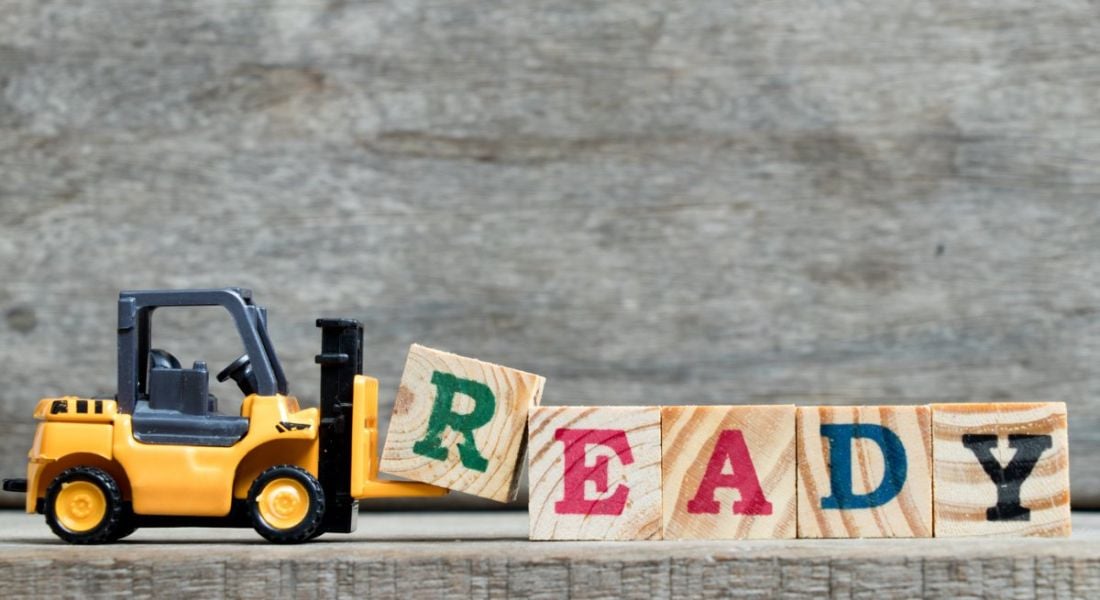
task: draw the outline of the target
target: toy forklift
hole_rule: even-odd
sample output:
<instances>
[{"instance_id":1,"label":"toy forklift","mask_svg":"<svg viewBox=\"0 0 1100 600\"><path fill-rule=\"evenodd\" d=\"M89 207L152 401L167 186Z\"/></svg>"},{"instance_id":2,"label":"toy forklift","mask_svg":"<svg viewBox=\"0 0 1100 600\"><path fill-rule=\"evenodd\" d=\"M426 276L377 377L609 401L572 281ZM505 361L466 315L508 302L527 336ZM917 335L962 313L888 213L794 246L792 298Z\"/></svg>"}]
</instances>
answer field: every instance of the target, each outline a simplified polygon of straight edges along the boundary
<instances>
[{"instance_id":1,"label":"toy forklift","mask_svg":"<svg viewBox=\"0 0 1100 600\"><path fill-rule=\"evenodd\" d=\"M205 526L252 527L265 538L276 543L301 543L327 532L349 533L355 530L359 498L441 496L445 489L420 483L377 480L377 380L362 374L362 325L349 319L317 319L322 332L322 351L315 358L321 369L320 407L301 409L296 398L288 395L287 380L268 335L266 309L253 303L251 291L239 288L218 289L121 291L118 306L118 387L115 399L88 399L69 396L40 400L33 414L39 422L29 457L26 479L4 479L3 490L26 493L26 510L43 514L54 533L72 544L114 543L140 527ZM157 308L219 306L229 313L246 352L216 374L218 381L234 380L244 396L239 415L222 415L210 390L205 361L184 369L170 352L151 347L151 315Z\"/></svg>"}]
</instances>

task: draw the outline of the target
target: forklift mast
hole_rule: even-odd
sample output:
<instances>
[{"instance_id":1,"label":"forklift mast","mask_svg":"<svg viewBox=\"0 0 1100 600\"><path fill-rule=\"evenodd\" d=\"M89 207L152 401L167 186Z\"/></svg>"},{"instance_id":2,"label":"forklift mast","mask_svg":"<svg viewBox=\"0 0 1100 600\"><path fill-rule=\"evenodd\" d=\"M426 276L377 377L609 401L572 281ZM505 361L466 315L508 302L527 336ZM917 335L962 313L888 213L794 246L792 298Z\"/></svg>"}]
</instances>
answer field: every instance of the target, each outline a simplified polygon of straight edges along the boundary
<instances>
[{"instance_id":1,"label":"forklift mast","mask_svg":"<svg viewBox=\"0 0 1100 600\"><path fill-rule=\"evenodd\" d=\"M349 319L318 319L315 324L322 329L322 348L315 360L320 366L320 411L318 479L323 488L327 506L321 528L325 532L349 533L355 530L359 502L351 496L352 430L355 425L352 421L354 378L363 372L363 328L359 322Z\"/></svg>"}]
</instances>

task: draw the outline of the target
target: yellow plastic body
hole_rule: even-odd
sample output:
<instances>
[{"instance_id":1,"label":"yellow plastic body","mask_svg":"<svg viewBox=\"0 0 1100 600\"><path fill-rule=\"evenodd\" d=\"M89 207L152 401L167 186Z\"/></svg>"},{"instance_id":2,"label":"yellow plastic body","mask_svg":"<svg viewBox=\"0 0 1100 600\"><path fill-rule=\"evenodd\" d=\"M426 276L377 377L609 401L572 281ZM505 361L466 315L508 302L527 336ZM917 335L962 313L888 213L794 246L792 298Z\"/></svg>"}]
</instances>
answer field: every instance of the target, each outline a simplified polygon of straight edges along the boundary
<instances>
[{"instance_id":1,"label":"yellow plastic body","mask_svg":"<svg viewBox=\"0 0 1100 600\"><path fill-rule=\"evenodd\" d=\"M280 464L293 464L317 475L319 411L314 408L300 409L296 398L280 395L262 397L251 395L243 403L250 420L248 433L231 447L196 446L141 443L133 437L130 415L119 414L114 400L87 400L71 397L41 400L34 415L41 420L29 455L26 506L28 512L34 512L50 481L66 469L79 465L96 466L109 472L119 483L125 498L131 500L134 512L143 515L223 516L229 513L233 498L244 499L252 482L266 468ZM101 413L75 411L79 402L101 403ZM300 428L277 427L281 422L306 425Z\"/></svg>"},{"instance_id":2,"label":"yellow plastic body","mask_svg":"<svg viewBox=\"0 0 1100 600\"><path fill-rule=\"evenodd\" d=\"M77 466L96 466L113 475L136 514L180 516L226 516L234 499L245 499L254 480L268 467L284 464L296 465L318 476L320 414L317 408L301 409L295 397L250 395L242 401L241 415L249 419L248 433L231 447L198 446L142 443L134 438L130 415L119 413L114 400L93 400L69 397L41 399L34 412L35 418L40 420L28 458L26 511L35 512L50 482L66 469ZM351 496L358 498L442 496L448 492L443 488L416 482L378 480L377 379L358 374L354 380L352 429ZM295 510L285 503L280 507L273 504L268 512L290 511L282 517L293 519ZM306 427L279 427L288 422Z\"/></svg>"}]
</instances>

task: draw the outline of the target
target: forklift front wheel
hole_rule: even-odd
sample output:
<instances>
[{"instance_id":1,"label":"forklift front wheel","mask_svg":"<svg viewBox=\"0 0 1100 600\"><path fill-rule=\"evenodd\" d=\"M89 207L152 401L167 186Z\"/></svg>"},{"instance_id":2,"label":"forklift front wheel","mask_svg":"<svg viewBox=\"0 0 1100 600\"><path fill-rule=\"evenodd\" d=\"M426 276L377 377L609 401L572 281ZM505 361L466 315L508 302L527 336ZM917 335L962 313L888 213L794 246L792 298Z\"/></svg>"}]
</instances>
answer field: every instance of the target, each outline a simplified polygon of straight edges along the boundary
<instances>
[{"instance_id":1,"label":"forklift front wheel","mask_svg":"<svg viewBox=\"0 0 1100 600\"><path fill-rule=\"evenodd\" d=\"M56 535L65 541L76 544L97 544L115 541L123 525L124 511L122 494L117 483L111 475L100 469L92 467L75 467L64 471L51 482L46 493L45 512L47 523Z\"/></svg>"},{"instance_id":2,"label":"forklift front wheel","mask_svg":"<svg viewBox=\"0 0 1100 600\"><path fill-rule=\"evenodd\" d=\"M248 495L249 509L255 530L267 540L277 543L300 543L315 537L321 526L325 508L324 491L318 480L306 470L294 465L279 465L266 470L253 482Z\"/></svg>"}]
</instances>

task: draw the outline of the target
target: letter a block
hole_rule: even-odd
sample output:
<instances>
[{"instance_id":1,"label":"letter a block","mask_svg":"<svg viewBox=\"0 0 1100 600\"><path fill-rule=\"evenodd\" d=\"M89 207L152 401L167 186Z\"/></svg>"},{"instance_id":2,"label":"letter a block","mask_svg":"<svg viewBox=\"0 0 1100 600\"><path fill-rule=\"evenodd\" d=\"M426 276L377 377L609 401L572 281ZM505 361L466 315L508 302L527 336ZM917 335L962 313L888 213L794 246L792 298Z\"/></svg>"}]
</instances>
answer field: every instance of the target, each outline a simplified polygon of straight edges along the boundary
<instances>
[{"instance_id":1,"label":"letter a block","mask_svg":"<svg viewBox=\"0 0 1100 600\"><path fill-rule=\"evenodd\" d=\"M965 536L1069 536L1071 527L1066 405L1062 403L996 403L992 404L933 404L934 483L935 536L940 537Z\"/></svg>"},{"instance_id":2,"label":"letter a block","mask_svg":"<svg viewBox=\"0 0 1100 600\"><path fill-rule=\"evenodd\" d=\"M530 538L534 540L634 540L661 539L661 415L659 406L647 407L539 407L532 410L530 417L529 479L530 495L529 508Z\"/></svg>"},{"instance_id":3,"label":"letter a block","mask_svg":"<svg viewBox=\"0 0 1100 600\"><path fill-rule=\"evenodd\" d=\"M528 411L539 403L545 379L540 376L420 346L412 345L398 391L379 469L383 472L503 502L515 498L525 439L524 435Z\"/></svg>"},{"instance_id":4,"label":"letter a block","mask_svg":"<svg viewBox=\"0 0 1100 600\"><path fill-rule=\"evenodd\" d=\"M866 407L811 407L798 409L798 538L932 537L931 419L929 406L870 406Z\"/></svg>"},{"instance_id":5,"label":"letter a block","mask_svg":"<svg viewBox=\"0 0 1100 600\"><path fill-rule=\"evenodd\" d=\"M667 406L662 408L663 539L721 539L794 538L796 533L796 489L795 434L796 410L793 405L779 406Z\"/></svg>"}]
</instances>

